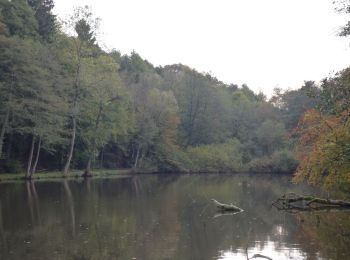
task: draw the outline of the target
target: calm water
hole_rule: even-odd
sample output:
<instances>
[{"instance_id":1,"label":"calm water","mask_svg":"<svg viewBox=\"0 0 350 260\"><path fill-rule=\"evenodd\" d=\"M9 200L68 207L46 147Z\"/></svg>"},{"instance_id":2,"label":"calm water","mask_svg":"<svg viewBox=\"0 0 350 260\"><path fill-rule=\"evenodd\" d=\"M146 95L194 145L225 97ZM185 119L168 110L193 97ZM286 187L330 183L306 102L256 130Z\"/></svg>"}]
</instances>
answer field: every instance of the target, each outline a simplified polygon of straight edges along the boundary
<instances>
[{"instance_id":1,"label":"calm water","mask_svg":"<svg viewBox=\"0 0 350 260\"><path fill-rule=\"evenodd\" d=\"M291 185L287 177L246 175L224 176L192 176L154 175L129 177L114 179L95 179L84 181L45 182L0 184L0 259L12 260L29 259L37 260L62 259L141 259L146 260L169 259L194 260L217 259L269 259L267 258L251 258L258 254L277 260L290 259L350 259L350 212L306 212L295 214L280 212L271 207L271 202L285 192L294 191L302 194L317 193L309 187ZM223 202L232 202L245 210L241 214L220 216L210 201L211 197Z\"/></svg>"}]
</instances>

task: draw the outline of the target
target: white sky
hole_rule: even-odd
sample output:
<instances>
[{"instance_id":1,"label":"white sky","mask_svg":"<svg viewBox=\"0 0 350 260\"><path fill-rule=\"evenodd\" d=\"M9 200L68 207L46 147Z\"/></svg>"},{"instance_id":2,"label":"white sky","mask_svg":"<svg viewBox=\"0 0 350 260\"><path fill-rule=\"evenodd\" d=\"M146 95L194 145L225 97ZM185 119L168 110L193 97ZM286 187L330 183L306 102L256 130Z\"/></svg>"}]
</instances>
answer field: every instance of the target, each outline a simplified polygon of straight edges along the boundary
<instances>
[{"instance_id":1,"label":"white sky","mask_svg":"<svg viewBox=\"0 0 350 260\"><path fill-rule=\"evenodd\" d=\"M335 12L332 0L175 0L56 0L55 12L62 18L71 13L74 6L90 5L96 17L102 18L100 29L102 33L100 41L110 49L114 48L128 54L133 50L156 66L180 63L190 66L201 72L209 72L226 83L246 84L255 91L262 91L270 96L274 87L289 88L299 88L305 80L319 80L350 65L350 39L335 36L340 26L344 25L347 17Z\"/></svg>"}]
</instances>

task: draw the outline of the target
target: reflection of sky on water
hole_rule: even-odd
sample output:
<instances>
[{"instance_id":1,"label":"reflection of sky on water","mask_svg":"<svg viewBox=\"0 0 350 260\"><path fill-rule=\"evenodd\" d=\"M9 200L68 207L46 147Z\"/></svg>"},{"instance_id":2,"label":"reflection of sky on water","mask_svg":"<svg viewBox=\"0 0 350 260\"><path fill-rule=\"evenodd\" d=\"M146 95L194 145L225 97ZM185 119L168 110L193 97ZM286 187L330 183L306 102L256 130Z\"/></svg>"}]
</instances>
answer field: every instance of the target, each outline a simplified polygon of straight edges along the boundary
<instances>
[{"instance_id":1,"label":"reflection of sky on water","mask_svg":"<svg viewBox=\"0 0 350 260\"><path fill-rule=\"evenodd\" d=\"M274 241L266 241L262 248L260 242L258 243L259 245L253 248L248 248L248 250L240 249L236 250L232 249L220 252L219 253L217 260L232 260L263 259L284 260L300 260L307 259L307 255L299 248L295 245L286 245L282 248L280 244L277 245ZM257 254L266 257L258 257L252 258ZM325 259L318 255L317 258L319 260Z\"/></svg>"}]
</instances>

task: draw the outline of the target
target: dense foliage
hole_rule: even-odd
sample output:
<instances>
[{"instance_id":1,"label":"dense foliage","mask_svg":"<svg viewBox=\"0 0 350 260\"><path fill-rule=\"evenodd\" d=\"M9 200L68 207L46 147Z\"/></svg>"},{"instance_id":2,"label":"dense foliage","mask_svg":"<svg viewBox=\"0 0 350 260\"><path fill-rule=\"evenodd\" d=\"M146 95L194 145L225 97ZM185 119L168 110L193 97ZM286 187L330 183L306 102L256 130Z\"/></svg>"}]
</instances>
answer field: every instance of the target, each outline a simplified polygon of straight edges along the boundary
<instances>
[{"instance_id":1,"label":"dense foliage","mask_svg":"<svg viewBox=\"0 0 350 260\"><path fill-rule=\"evenodd\" d=\"M343 166L333 173L346 176L349 158L348 97L347 70L333 79L326 79L320 87L308 80L299 90L276 90L274 95L269 101L262 93L256 94L247 86L227 85L207 73L201 73L182 64L155 67L135 52L123 56L117 51L107 52L100 47L96 39L98 22L87 7L76 9L70 18L60 24L52 13L53 1L0 0L0 172L20 172L26 169L28 179L38 170L62 170L64 175L72 168L85 170L85 176L91 175L91 168L132 168L136 170L215 172L253 171L258 172L293 172L298 164L294 147L297 142L301 162L297 174L298 178L333 172L334 165L325 162L322 166L316 162L319 157L334 163L333 155L342 159L337 162ZM325 149L332 155L319 154Z\"/></svg>"}]
</instances>

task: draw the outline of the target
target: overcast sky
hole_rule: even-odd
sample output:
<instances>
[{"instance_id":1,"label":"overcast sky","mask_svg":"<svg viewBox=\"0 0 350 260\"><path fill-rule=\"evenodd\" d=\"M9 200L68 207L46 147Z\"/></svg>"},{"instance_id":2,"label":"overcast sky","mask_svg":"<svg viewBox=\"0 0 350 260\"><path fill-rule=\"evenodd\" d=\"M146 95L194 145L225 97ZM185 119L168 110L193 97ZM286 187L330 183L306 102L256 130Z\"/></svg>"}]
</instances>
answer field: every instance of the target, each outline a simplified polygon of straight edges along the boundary
<instances>
[{"instance_id":1,"label":"overcast sky","mask_svg":"<svg viewBox=\"0 0 350 260\"><path fill-rule=\"evenodd\" d=\"M122 54L128 54L133 50L156 66L180 63L190 66L201 72L209 72L226 83L247 84L255 91L262 91L270 96L274 87L289 88L299 88L305 79L318 81L331 74L350 65L350 39L337 37L340 26L345 24L346 16L335 13L331 0L171 0L56 0L55 12L62 18L71 13L74 6L90 5L96 16L102 19L100 29L101 33L100 40L107 48L120 50Z\"/></svg>"}]
</instances>

